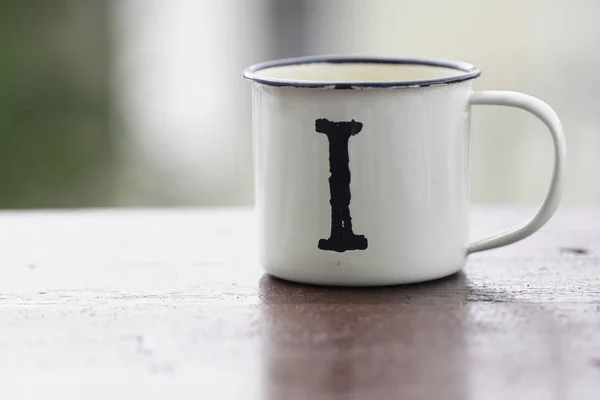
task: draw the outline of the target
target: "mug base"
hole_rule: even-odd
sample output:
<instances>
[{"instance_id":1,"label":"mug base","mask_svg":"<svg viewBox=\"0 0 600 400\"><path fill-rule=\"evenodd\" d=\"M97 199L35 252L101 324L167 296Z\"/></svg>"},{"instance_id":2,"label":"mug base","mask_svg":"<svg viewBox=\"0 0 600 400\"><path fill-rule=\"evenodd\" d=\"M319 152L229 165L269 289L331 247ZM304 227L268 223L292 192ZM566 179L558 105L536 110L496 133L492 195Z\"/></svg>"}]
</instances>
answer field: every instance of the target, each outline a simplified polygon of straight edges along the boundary
<instances>
[{"instance_id":1,"label":"mug base","mask_svg":"<svg viewBox=\"0 0 600 400\"><path fill-rule=\"evenodd\" d=\"M305 275L300 271L277 271L270 269L264 269L268 275L283 280L297 283L320 286L355 287L381 287L421 283L441 279L455 274L463 269L464 264L441 270L433 271L416 275L385 277L342 277L322 276L318 277Z\"/></svg>"}]
</instances>

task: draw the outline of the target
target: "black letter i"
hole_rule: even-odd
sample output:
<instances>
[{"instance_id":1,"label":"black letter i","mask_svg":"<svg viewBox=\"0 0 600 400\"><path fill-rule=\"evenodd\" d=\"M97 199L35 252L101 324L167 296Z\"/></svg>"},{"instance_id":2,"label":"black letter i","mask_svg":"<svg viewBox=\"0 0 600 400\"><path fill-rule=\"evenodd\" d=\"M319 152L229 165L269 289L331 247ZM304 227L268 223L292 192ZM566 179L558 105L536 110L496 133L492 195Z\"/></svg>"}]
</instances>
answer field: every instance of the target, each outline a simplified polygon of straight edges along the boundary
<instances>
[{"instance_id":1,"label":"black letter i","mask_svg":"<svg viewBox=\"0 0 600 400\"><path fill-rule=\"evenodd\" d=\"M357 235L353 233L351 216L349 207L351 198L350 187L351 176L349 166L349 159L348 144L350 137L359 133L362 129L363 124L354 120L347 122L333 122L326 119L316 119L315 124L316 131L327 136L329 144L329 158L330 174L329 183L331 199L331 233L329 239L319 239L318 248L322 250L330 250L340 252L348 250L365 250L368 245L367 238L363 235Z\"/></svg>"}]
</instances>

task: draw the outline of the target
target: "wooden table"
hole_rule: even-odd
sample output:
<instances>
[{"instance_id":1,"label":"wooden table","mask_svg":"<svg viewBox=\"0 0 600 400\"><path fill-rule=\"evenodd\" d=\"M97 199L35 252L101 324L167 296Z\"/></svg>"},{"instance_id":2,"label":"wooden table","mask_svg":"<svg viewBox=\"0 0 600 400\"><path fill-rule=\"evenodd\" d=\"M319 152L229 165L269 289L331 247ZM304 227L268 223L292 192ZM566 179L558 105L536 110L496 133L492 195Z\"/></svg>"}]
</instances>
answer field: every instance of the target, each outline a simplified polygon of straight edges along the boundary
<instances>
[{"instance_id":1,"label":"wooden table","mask_svg":"<svg viewBox=\"0 0 600 400\"><path fill-rule=\"evenodd\" d=\"M600 399L600 208L563 208L552 222L535 236L509 247L472 256L464 272L443 280L424 284L374 289L319 288L288 283L267 277L256 267L252 212L246 209L188 210L122 210L21 212L0 214L0 398L115 399L396 399ZM530 209L488 207L474 210L474 236L506 227L529 216Z\"/></svg>"}]
</instances>

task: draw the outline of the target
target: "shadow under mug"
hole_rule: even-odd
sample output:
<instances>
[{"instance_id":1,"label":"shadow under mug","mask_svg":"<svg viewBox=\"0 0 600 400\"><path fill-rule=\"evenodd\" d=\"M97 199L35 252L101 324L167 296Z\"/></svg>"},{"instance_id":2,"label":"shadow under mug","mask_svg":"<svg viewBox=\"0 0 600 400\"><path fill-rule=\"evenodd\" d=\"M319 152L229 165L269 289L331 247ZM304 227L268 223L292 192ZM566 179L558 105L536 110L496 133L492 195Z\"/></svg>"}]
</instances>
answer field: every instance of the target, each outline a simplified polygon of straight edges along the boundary
<instances>
[{"instance_id":1,"label":"shadow under mug","mask_svg":"<svg viewBox=\"0 0 600 400\"><path fill-rule=\"evenodd\" d=\"M452 274L462 269L469 254L511 244L533 234L550 219L559 204L565 175L566 147L561 124L555 112L543 101L521 93L500 91L473 92L472 83L481 73L474 66L463 62L432 59L324 56L279 60L254 65L244 70L244 76L253 83L252 92L255 182L255 205L258 222L259 262L268 273L283 279L312 284L358 286L390 285L431 280ZM500 105L523 109L538 117L548 128L554 143L554 168L549 190L539 210L528 222L469 244L470 208L470 118L472 105Z\"/></svg>"}]
</instances>

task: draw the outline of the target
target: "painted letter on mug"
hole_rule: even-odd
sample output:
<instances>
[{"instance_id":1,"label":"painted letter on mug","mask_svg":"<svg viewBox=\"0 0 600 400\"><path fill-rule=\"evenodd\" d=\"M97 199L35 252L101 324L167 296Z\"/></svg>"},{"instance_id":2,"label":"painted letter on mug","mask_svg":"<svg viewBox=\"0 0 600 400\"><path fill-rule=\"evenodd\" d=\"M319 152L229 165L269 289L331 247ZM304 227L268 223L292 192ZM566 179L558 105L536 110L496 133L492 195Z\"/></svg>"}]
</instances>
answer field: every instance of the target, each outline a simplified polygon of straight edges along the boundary
<instances>
[{"instance_id":1,"label":"painted letter on mug","mask_svg":"<svg viewBox=\"0 0 600 400\"><path fill-rule=\"evenodd\" d=\"M350 187L351 175L349 167L349 159L348 144L350 137L356 135L362 130L363 124L354 120L343 122L333 122L323 118L315 120L315 130L326 135L329 143L329 166L331 175L329 179L331 214L331 233L329 239L319 239L318 248L322 250L328 250L342 252L349 250L365 250L369 244L365 235L355 235L352 228L352 220L349 207L351 198Z\"/></svg>"}]
</instances>

